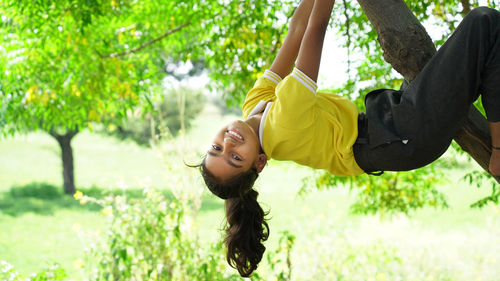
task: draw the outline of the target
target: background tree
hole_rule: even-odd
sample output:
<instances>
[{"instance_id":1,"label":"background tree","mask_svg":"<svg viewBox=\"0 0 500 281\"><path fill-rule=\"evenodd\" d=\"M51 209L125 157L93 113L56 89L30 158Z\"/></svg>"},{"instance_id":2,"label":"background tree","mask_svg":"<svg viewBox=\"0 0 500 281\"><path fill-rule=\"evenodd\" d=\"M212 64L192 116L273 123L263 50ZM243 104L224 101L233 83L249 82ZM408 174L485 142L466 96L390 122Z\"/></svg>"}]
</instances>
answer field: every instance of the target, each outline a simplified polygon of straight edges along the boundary
<instances>
[{"instance_id":1,"label":"background tree","mask_svg":"<svg viewBox=\"0 0 500 281\"><path fill-rule=\"evenodd\" d=\"M65 192L74 194L73 167L71 140L80 130L90 127L92 122L104 122L111 117L116 120L126 118L128 110L140 105L150 111L162 78L167 74L165 66L171 61L182 60L204 61L217 86L224 85L226 93L231 93L235 101L241 99L241 94L252 82L276 48L283 31L279 22L290 5L276 1L223 1L217 0L195 1L174 0L170 1L151 0L147 1L117 0L90 1L84 0L57 0L27 1L2 0L0 4L0 79L1 83L0 128L5 135L39 128L51 133L61 144Z\"/></svg>"}]
</instances>

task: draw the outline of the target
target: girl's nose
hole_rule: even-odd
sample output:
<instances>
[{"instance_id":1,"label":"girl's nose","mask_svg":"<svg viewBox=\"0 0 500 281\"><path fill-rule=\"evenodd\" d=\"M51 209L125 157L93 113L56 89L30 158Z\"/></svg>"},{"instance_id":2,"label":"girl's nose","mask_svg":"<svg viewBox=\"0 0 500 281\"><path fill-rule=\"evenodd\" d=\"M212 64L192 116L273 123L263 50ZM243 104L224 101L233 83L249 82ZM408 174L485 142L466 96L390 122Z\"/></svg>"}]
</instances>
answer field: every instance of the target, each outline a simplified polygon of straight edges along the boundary
<instances>
[{"instance_id":1,"label":"girl's nose","mask_svg":"<svg viewBox=\"0 0 500 281\"><path fill-rule=\"evenodd\" d=\"M235 146L237 142L233 139L230 137L224 137L224 141L225 145L234 146Z\"/></svg>"}]
</instances>

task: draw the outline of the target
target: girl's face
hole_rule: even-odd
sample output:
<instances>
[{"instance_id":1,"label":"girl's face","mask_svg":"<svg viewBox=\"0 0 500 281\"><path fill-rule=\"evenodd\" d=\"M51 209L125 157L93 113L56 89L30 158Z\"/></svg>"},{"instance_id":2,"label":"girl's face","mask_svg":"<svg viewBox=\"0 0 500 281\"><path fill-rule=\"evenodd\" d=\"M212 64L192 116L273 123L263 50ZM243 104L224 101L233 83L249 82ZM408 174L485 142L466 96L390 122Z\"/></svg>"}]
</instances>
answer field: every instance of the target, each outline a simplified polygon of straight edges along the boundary
<instances>
[{"instance_id":1,"label":"girl's face","mask_svg":"<svg viewBox=\"0 0 500 281\"><path fill-rule=\"evenodd\" d=\"M259 173L265 164L265 160L261 168L259 163L265 158L265 154L259 154L260 150L260 142L257 134L245 121L237 120L221 128L221 129L215 136L205 158L205 164L207 169L219 180L224 181L240 173L248 170L254 165Z\"/></svg>"}]
</instances>

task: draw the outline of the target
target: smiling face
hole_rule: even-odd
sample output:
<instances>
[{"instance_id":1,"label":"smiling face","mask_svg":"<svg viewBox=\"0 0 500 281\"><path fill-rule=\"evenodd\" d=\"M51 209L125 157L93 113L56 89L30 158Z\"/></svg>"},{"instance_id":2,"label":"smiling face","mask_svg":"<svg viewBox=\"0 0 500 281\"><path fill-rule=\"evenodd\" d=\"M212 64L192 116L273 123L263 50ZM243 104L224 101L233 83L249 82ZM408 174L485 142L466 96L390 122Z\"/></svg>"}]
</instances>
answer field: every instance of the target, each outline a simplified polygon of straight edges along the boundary
<instances>
[{"instance_id":1,"label":"smiling face","mask_svg":"<svg viewBox=\"0 0 500 281\"><path fill-rule=\"evenodd\" d=\"M256 168L259 173L262 170L267 160L265 154L261 153L258 135L250 125L243 121L237 120L223 127L215 136L207 153L205 161L206 168L219 180L224 181L240 173L247 171L252 167Z\"/></svg>"}]
</instances>

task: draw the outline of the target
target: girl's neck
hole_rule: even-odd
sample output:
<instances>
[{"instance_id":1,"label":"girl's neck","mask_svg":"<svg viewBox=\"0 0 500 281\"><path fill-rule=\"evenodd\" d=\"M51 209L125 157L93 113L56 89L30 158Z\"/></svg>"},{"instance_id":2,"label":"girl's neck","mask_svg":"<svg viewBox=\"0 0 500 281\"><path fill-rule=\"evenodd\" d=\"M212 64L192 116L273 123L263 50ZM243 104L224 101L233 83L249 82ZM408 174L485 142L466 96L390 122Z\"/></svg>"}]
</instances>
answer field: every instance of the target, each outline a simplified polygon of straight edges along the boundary
<instances>
[{"instance_id":1,"label":"girl's neck","mask_svg":"<svg viewBox=\"0 0 500 281\"><path fill-rule=\"evenodd\" d=\"M246 123L253 129L257 136L259 136L259 132L260 124L262 117L262 113L258 113L258 114L253 115L245 120Z\"/></svg>"}]
</instances>

